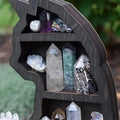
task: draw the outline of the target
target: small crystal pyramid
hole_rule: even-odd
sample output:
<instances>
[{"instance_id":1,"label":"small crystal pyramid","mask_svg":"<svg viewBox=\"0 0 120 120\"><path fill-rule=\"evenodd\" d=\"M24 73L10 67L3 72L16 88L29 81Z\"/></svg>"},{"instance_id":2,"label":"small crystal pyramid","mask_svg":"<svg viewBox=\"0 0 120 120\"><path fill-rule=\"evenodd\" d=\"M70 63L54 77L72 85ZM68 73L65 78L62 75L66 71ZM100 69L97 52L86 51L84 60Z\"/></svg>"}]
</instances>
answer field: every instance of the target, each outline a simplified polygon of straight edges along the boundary
<instances>
[{"instance_id":1,"label":"small crystal pyramid","mask_svg":"<svg viewBox=\"0 0 120 120\"><path fill-rule=\"evenodd\" d=\"M12 120L12 114L9 110L6 114L6 119L8 120Z\"/></svg>"},{"instance_id":2,"label":"small crystal pyramid","mask_svg":"<svg viewBox=\"0 0 120 120\"><path fill-rule=\"evenodd\" d=\"M67 107L66 112L67 116L67 120L82 120L81 115L81 111L80 107L73 102Z\"/></svg>"},{"instance_id":3,"label":"small crystal pyramid","mask_svg":"<svg viewBox=\"0 0 120 120\"><path fill-rule=\"evenodd\" d=\"M46 116L45 116L40 120L51 120Z\"/></svg>"}]
</instances>

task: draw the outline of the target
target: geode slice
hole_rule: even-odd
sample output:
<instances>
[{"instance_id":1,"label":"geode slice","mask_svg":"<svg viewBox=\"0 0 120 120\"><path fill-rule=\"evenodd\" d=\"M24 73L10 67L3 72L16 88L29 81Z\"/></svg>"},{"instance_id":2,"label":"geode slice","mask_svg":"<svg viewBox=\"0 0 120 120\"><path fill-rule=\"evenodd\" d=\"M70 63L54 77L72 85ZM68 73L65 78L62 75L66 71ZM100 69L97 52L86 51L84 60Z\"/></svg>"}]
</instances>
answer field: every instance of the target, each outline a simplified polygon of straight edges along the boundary
<instances>
[{"instance_id":1,"label":"geode slice","mask_svg":"<svg viewBox=\"0 0 120 120\"><path fill-rule=\"evenodd\" d=\"M58 92L63 90L64 88L63 72L63 68L62 61L61 51L53 44L52 44L47 51L46 60L46 73L47 77L46 75L47 79L46 78L47 82L46 80L47 85L47 90L51 92Z\"/></svg>"},{"instance_id":2,"label":"geode slice","mask_svg":"<svg viewBox=\"0 0 120 120\"><path fill-rule=\"evenodd\" d=\"M84 55L81 55L77 61L74 66L74 74L75 80L74 87L76 92L78 93L82 93L86 95L91 94L89 93L93 93L97 91L97 86L95 81L92 76L90 72L90 64L89 59L86 55L82 54Z\"/></svg>"},{"instance_id":3,"label":"geode slice","mask_svg":"<svg viewBox=\"0 0 120 120\"><path fill-rule=\"evenodd\" d=\"M75 53L76 55L75 48L70 44L68 44L64 46L63 49L63 59L64 73L65 88L65 89L69 90L73 90L74 88L74 65L76 60Z\"/></svg>"}]
</instances>

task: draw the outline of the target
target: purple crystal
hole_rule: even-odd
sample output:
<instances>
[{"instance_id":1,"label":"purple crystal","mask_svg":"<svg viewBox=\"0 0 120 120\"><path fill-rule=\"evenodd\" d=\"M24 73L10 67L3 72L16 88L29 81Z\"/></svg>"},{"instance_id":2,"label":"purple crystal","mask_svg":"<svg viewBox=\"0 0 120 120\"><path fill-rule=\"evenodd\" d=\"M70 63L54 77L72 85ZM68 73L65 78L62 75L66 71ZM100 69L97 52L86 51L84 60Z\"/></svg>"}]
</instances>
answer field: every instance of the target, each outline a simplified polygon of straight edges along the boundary
<instances>
[{"instance_id":1,"label":"purple crystal","mask_svg":"<svg viewBox=\"0 0 120 120\"><path fill-rule=\"evenodd\" d=\"M40 15L41 26L40 31L42 33L47 33L51 32L51 17L50 13L45 10L43 10Z\"/></svg>"}]
</instances>

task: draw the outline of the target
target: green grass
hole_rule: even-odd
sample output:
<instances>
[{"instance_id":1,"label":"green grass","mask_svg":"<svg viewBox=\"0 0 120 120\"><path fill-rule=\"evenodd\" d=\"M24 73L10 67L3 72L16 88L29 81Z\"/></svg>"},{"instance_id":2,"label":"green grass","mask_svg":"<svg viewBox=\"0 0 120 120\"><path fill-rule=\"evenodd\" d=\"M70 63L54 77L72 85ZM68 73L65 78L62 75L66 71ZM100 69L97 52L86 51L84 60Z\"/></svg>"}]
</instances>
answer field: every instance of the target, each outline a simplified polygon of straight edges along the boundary
<instances>
[{"instance_id":1,"label":"green grass","mask_svg":"<svg viewBox=\"0 0 120 120\"><path fill-rule=\"evenodd\" d=\"M33 103L34 99L35 87L33 83L28 81L23 80L8 64L3 64L5 65L0 65L0 112L4 112L11 111L13 113L17 112L19 114L20 118L25 118L29 119L30 115L31 117L31 113L33 110Z\"/></svg>"}]
</instances>

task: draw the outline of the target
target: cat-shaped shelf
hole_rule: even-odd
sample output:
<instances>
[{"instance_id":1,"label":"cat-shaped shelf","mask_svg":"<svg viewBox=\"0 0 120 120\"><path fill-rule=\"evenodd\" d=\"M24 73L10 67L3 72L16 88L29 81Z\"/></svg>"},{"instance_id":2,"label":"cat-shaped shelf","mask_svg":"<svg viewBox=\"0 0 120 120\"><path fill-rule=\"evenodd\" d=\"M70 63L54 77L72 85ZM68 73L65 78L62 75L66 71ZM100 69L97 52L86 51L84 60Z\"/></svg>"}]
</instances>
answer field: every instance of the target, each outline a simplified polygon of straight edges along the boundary
<instances>
[{"instance_id":1,"label":"cat-shaped shelf","mask_svg":"<svg viewBox=\"0 0 120 120\"><path fill-rule=\"evenodd\" d=\"M61 107L64 111L68 105L73 101L77 103L81 107L82 113L82 120L90 120L90 115L92 111L98 111L102 113L104 117L104 120L118 120L118 115L116 95L113 80L109 66L106 60L106 55L104 46L100 38L92 26L87 20L74 6L69 3L62 0L9 0L11 4L17 13L20 19L14 29L13 36L13 51L10 63L13 68L26 80L32 81L36 84L36 89L34 103L34 112L30 120L39 120L41 117L46 115L50 117L50 116L55 109ZM45 82L46 80L46 73L41 73L37 72L29 67L26 63L27 57L30 54L38 54L46 58L46 52L49 46L53 43L57 45L61 50L63 45L68 42L74 45L77 51L77 56L81 55L81 51L86 52L90 60L91 67L91 71L96 81L98 88L98 93L87 95L78 94L74 92L47 92ZM34 33L30 31L28 24L33 20L38 18L38 13L42 10L46 10L62 19L67 25L71 27L72 31L71 33Z\"/></svg>"}]
</instances>

